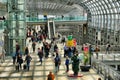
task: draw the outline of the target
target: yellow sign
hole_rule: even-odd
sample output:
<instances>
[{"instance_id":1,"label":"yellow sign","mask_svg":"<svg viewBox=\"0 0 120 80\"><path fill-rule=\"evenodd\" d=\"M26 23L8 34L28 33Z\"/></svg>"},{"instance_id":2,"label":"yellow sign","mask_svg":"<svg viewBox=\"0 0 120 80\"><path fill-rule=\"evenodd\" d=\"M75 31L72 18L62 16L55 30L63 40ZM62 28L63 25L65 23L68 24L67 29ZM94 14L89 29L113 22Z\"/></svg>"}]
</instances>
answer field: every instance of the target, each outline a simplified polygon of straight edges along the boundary
<instances>
[{"instance_id":1,"label":"yellow sign","mask_svg":"<svg viewBox=\"0 0 120 80\"><path fill-rule=\"evenodd\" d=\"M67 46L70 47L74 46L73 40L68 40L66 43Z\"/></svg>"}]
</instances>

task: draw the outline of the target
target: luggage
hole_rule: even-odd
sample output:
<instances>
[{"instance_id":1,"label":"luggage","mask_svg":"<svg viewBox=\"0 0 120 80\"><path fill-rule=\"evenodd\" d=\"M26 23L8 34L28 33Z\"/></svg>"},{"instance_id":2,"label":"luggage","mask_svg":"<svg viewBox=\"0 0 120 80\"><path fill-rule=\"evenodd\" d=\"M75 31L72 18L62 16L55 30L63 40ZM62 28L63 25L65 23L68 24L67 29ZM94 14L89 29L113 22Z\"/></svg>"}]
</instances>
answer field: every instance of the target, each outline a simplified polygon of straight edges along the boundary
<instances>
[{"instance_id":1,"label":"luggage","mask_svg":"<svg viewBox=\"0 0 120 80\"><path fill-rule=\"evenodd\" d=\"M19 64L17 62L15 66L17 72L18 70L19 72Z\"/></svg>"},{"instance_id":2,"label":"luggage","mask_svg":"<svg viewBox=\"0 0 120 80\"><path fill-rule=\"evenodd\" d=\"M27 69L27 65L25 63L23 66L24 71L25 70Z\"/></svg>"}]
</instances>

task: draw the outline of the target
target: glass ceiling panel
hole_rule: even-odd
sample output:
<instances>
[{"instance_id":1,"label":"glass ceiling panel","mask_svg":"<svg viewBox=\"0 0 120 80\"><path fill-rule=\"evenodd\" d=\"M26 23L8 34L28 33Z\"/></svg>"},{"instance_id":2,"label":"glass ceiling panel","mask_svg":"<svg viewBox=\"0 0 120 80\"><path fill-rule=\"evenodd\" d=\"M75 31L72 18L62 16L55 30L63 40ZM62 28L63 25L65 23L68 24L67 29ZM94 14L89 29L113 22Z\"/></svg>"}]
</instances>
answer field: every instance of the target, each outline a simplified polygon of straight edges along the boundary
<instances>
[{"instance_id":1,"label":"glass ceiling panel","mask_svg":"<svg viewBox=\"0 0 120 80\"><path fill-rule=\"evenodd\" d=\"M108 2L107 6L108 5L110 9L111 7L111 6Z\"/></svg>"},{"instance_id":2,"label":"glass ceiling panel","mask_svg":"<svg viewBox=\"0 0 120 80\"><path fill-rule=\"evenodd\" d=\"M106 9L107 13L109 13L109 9Z\"/></svg>"},{"instance_id":3,"label":"glass ceiling panel","mask_svg":"<svg viewBox=\"0 0 120 80\"><path fill-rule=\"evenodd\" d=\"M104 8L101 4L102 10L104 9Z\"/></svg>"},{"instance_id":4,"label":"glass ceiling panel","mask_svg":"<svg viewBox=\"0 0 120 80\"><path fill-rule=\"evenodd\" d=\"M97 11L98 10L100 10L97 8L100 8L98 3L97 2L95 7Z\"/></svg>"},{"instance_id":5,"label":"glass ceiling panel","mask_svg":"<svg viewBox=\"0 0 120 80\"><path fill-rule=\"evenodd\" d=\"M103 4L104 4L106 3L102 0L101 1L103 6Z\"/></svg>"},{"instance_id":6,"label":"glass ceiling panel","mask_svg":"<svg viewBox=\"0 0 120 80\"><path fill-rule=\"evenodd\" d=\"M105 8L107 9L108 8L106 4L104 4Z\"/></svg>"},{"instance_id":7,"label":"glass ceiling panel","mask_svg":"<svg viewBox=\"0 0 120 80\"><path fill-rule=\"evenodd\" d=\"M118 14L120 14L120 6L118 9Z\"/></svg>"},{"instance_id":8,"label":"glass ceiling panel","mask_svg":"<svg viewBox=\"0 0 120 80\"><path fill-rule=\"evenodd\" d=\"M28 5L27 5L29 10L27 11L31 10L35 10L33 9L39 10L39 12L43 11L44 13L44 9L45 10L49 12L57 13L57 12L61 13L61 12L65 13L69 12L74 9L76 8L71 5L74 4L74 3L80 5L78 4L82 4L86 6L89 12L90 11L92 13L98 14L109 13L110 13L111 10L113 14L115 12L116 14L119 10L120 13L119 6L120 8L120 3L118 2L114 2L117 0L113 1L115 0L26 0ZM112 9L116 7L118 9ZM109 9L108 7L109 5ZM110 8L110 12L109 10ZM63 2L60 2L61 1Z\"/></svg>"},{"instance_id":9,"label":"glass ceiling panel","mask_svg":"<svg viewBox=\"0 0 120 80\"><path fill-rule=\"evenodd\" d=\"M106 3L108 3L108 0L105 0Z\"/></svg>"},{"instance_id":10,"label":"glass ceiling panel","mask_svg":"<svg viewBox=\"0 0 120 80\"><path fill-rule=\"evenodd\" d=\"M90 9L92 9L92 12L95 13L96 13L95 4L94 3L92 4Z\"/></svg>"},{"instance_id":11,"label":"glass ceiling panel","mask_svg":"<svg viewBox=\"0 0 120 80\"><path fill-rule=\"evenodd\" d=\"M109 0L111 2L114 0Z\"/></svg>"},{"instance_id":12,"label":"glass ceiling panel","mask_svg":"<svg viewBox=\"0 0 120 80\"><path fill-rule=\"evenodd\" d=\"M120 6L120 5L117 1L116 4L118 6Z\"/></svg>"},{"instance_id":13,"label":"glass ceiling panel","mask_svg":"<svg viewBox=\"0 0 120 80\"><path fill-rule=\"evenodd\" d=\"M113 13L114 13L113 9L110 9L110 12Z\"/></svg>"},{"instance_id":14,"label":"glass ceiling panel","mask_svg":"<svg viewBox=\"0 0 120 80\"><path fill-rule=\"evenodd\" d=\"M117 9L115 8L113 9L115 13L117 13Z\"/></svg>"},{"instance_id":15,"label":"glass ceiling panel","mask_svg":"<svg viewBox=\"0 0 120 80\"><path fill-rule=\"evenodd\" d=\"M102 10L101 6L98 6L100 12L101 10L102 12Z\"/></svg>"},{"instance_id":16,"label":"glass ceiling panel","mask_svg":"<svg viewBox=\"0 0 120 80\"><path fill-rule=\"evenodd\" d=\"M98 2L100 6L101 5L102 5L100 1Z\"/></svg>"},{"instance_id":17,"label":"glass ceiling panel","mask_svg":"<svg viewBox=\"0 0 120 80\"><path fill-rule=\"evenodd\" d=\"M118 14L115 15L116 19L118 19Z\"/></svg>"},{"instance_id":18,"label":"glass ceiling panel","mask_svg":"<svg viewBox=\"0 0 120 80\"><path fill-rule=\"evenodd\" d=\"M112 4L112 9L114 7L115 9L115 6L113 2L110 2L111 6Z\"/></svg>"}]
</instances>

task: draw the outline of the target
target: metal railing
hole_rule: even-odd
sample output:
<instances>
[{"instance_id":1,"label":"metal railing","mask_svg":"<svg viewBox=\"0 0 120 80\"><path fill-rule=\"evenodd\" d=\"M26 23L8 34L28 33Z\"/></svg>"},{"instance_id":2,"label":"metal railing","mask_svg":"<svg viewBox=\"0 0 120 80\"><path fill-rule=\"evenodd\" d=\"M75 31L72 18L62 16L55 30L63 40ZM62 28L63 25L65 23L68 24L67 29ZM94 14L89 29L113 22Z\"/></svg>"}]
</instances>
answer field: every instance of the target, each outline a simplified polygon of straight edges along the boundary
<instances>
[{"instance_id":1,"label":"metal railing","mask_svg":"<svg viewBox=\"0 0 120 80\"><path fill-rule=\"evenodd\" d=\"M120 52L120 45L111 45L110 49L109 50L109 51L114 52ZM100 51L106 51L106 45L98 45L98 46L100 49ZM92 45L93 47L94 49L96 45Z\"/></svg>"},{"instance_id":2,"label":"metal railing","mask_svg":"<svg viewBox=\"0 0 120 80\"><path fill-rule=\"evenodd\" d=\"M63 18L59 17L53 19L56 21L86 21L88 19L86 17L82 16L79 16L75 17L65 17Z\"/></svg>"},{"instance_id":3,"label":"metal railing","mask_svg":"<svg viewBox=\"0 0 120 80\"><path fill-rule=\"evenodd\" d=\"M97 73L103 76L104 80L119 80L120 78L120 74L116 71L115 70L115 69L107 65L102 62L101 62L95 58L93 56L92 59L92 68L97 71Z\"/></svg>"},{"instance_id":4,"label":"metal railing","mask_svg":"<svg viewBox=\"0 0 120 80\"><path fill-rule=\"evenodd\" d=\"M107 60L112 61L120 61L120 54L103 54L99 55L99 60L103 61ZM108 58L107 59L107 57L108 57Z\"/></svg>"}]
</instances>

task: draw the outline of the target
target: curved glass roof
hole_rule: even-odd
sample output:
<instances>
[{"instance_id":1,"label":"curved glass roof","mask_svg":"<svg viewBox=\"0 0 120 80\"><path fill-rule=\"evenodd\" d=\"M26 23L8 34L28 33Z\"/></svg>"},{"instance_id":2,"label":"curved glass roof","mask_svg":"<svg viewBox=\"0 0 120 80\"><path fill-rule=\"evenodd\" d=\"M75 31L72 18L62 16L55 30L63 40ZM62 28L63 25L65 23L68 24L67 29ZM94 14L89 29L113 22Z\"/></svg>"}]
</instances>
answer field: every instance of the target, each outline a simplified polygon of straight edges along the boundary
<instances>
[{"instance_id":1,"label":"curved glass roof","mask_svg":"<svg viewBox=\"0 0 120 80\"><path fill-rule=\"evenodd\" d=\"M77 7L73 6L76 4L81 6L87 11L88 21L93 21L89 24L92 25L94 26L92 27L106 28L119 30L120 22L120 0L26 0L26 9L27 13L31 14L33 13L47 15L47 14L54 15L63 15L70 12L76 10L74 9L78 10ZM0 2L6 1L4 0L0 0ZM22 3L22 0L18 0L21 1ZM1 4L0 6L3 7ZM80 8L79 9L80 11ZM99 26L96 26L97 25Z\"/></svg>"},{"instance_id":2,"label":"curved glass roof","mask_svg":"<svg viewBox=\"0 0 120 80\"><path fill-rule=\"evenodd\" d=\"M87 14L93 17L91 17L91 21L90 25L91 27L106 28L108 29L117 31L120 30L119 25L120 27L120 0L81 0L83 1L79 2L79 5L83 6L85 10L86 9L89 13ZM85 6L86 6L86 8L84 7ZM89 14L90 13L92 14ZM84 4L84 6L83 5Z\"/></svg>"}]
</instances>

